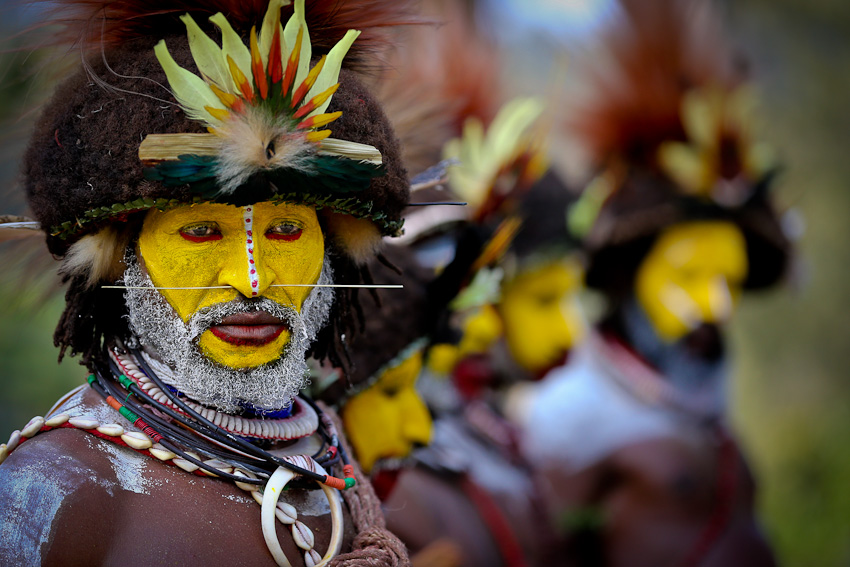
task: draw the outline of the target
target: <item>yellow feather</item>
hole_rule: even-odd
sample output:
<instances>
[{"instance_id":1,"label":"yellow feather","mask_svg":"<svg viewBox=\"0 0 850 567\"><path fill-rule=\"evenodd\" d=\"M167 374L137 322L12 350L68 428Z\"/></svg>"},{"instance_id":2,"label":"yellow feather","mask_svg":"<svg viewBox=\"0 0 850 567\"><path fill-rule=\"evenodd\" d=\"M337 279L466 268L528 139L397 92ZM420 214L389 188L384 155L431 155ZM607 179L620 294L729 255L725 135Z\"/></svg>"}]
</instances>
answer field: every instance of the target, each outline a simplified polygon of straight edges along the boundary
<instances>
[{"instance_id":1,"label":"yellow feather","mask_svg":"<svg viewBox=\"0 0 850 567\"><path fill-rule=\"evenodd\" d=\"M218 13L210 18L210 21L217 25L221 29L222 37L222 56L225 61L229 55L240 69L244 69L251 70L251 56L249 48L244 44L240 37L233 29L225 17L222 13ZM237 82L235 87L239 88L239 83Z\"/></svg>"},{"instance_id":2,"label":"yellow feather","mask_svg":"<svg viewBox=\"0 0 850 567\"><path fill-rule=\"evenodd\" d=\"M273 39L276 24L280 27L279 20L280 11L282 7L290 4L292 0L272 0L264 17L259 36L259 46L264 66L268 67L268 56Z\"/></svg>"},{"instance_id":3,"label":"yellow feather","mask_svg":"<svg viewBox=\"0 0 850 567\"><path fill-rule=\"evenodd\" d=\"M222 122L227 120L230 116L229 111L222 109L215 108L210 106L204 107L209 113Z\"/></svg>"},{"instance_id":4,"label":"yellow feather","mask_svg":"<svg viewBox=\"0 0 850 567\"><path fill-rule=\"evenodd\" d=\"M321 130L319 131L314 131L306 133L306 138L308 142L315 143L319 142L326 139L330 136L331 132L330 130Z\"/></svg>"},{"instance_id":5,"label":"yellow feather","mask_svg":"<svg viewBox=\"0 0 850 567\"><path fill-rule=\"evenodd\" d=\"M285 55L284 60L288 57L289 51L293 49L296 44L299 29L303 29L303 39L301 45L299 64L293 85L298 86L308 74L312 51L311 44L304 14L304 0L295 0L293 15L287 23L282 38L282 48Z\"/></svg>"},{"instance_id":6,"label":"yellow feather","mask_svg":"<svg viewBox=\"0 0 850 567\"><path fill-rule=\"evenodd\" d=\"M180 18L186 25L189 45L193 58L200 72L211 81L223 89L232 90L234 86L229 73L226 61L219 46L209 37L205 34L190 15L186 14Z\"/></svg>"},{"instance_id":7,"label":"yellow feather","mask_svg":"<svg viewBox=\"0 0 850 567\"><path fill-rule=\"evenodd\" d=\"M236 95L223 91L213 84L209 84L210 88L213 92L219 99L227 108L232 108L234 104L238 101L238 97Z\"/></svg>"},{"instance_id":8,"label":"yellow feather","mask_svg":"<svg viewBox=\"0 0 850 567\"><path fill-rule=\"evenodd\" d=\"M356 30L349 30L345 35L331 50L328 54L324 66L315 83L306 96L307 100L327 90L328 88L337 83L343 59L355 40L359 36L361 32ZM308 116L324 113L330 103L330 97L312 112Z\"/></svg>"},{"instance_id":9,"label":"yellow feather","mask_svg":"<svg viewBox=\"0 0 850 567\"><path fill-rule=\"evenodd\" d=\"M164 41L161 40L154 48L155 54L165 72L174 95L180 105L190 118L204 122L207 126L220 126L220 121L206 111L205 106L216 106L219 102L218 98L203 79L179 66L171 56Z\"/></svg>"}]
</instances>

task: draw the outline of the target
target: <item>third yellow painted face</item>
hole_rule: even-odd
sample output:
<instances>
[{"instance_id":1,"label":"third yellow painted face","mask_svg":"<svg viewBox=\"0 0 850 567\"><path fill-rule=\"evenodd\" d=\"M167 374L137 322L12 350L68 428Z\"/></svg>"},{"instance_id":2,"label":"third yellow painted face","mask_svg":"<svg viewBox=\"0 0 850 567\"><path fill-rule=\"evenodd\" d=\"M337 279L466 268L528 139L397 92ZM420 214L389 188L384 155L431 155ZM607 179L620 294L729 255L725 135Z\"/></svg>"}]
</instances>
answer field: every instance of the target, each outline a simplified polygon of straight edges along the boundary
<instances>
[{"instance_id":1,"label":"third yellow painted face","mask_svg":"<svg viewBox=\"0 0 850 567\"><path fill-rule=\"evenodd\" d=\"M582 272L577 263L569 261L556 261L521 273L504 286L500 303L498 308L503 322L505 339L512 356L521 367L535 374L546 370L559 361L585 333L585 327L578 300L578 296L582 283Z\"/></svg>"},{"instance_id":2,"label":"third yellow painted face","mask_svg":"<svg viewBox=\"0 0 850 567\"><path fill-rule=\"evenodd\" d=\"M745 236L734 224L721 221L701 221L673 225L660 235L639 268L636 276L635 289L637 299L659 336L665 341L674 342L702 323L723 323L730 317L738 301L748 270Z\"/></svg>"},{"instance_id":3,"label":"third yellow painted face","mask_svg":"<svg viewBox=\"0 0 850 567\"><path fill-rule=\"evenodd\" d=\"M414 387L422 366L422 352L418 351L399 364L384 371L375 384L351 398L342 409L341 416L358 460L364 470L369 473L377 460L383 458L402 458L407 456L417 444L428 444L431 437L431 419L427 408Z\"/></svg>"},{"instance_id":4,"label":"third yellow painted face","mask_svg":"<svg viewBox=\"0 0 850 567\"><path fill-rule=\"evenodd\" d=\"M314 209L307 206L264 202L244 207L216 204L187 205L161 212L153 209L146 217L140 234L138 247L143 264L155 286L164 288L191 287L196 289L161 289L161 293L185 323L200 309L239 298L266 297L299 311L313 287L274 287L278 284L315 284L320 276L324 259L324 238ZM233 368L255 367L279 358L289 338L289 333L286 329L271 342L262 346L230 344L207 330L200 336L200 349L214 361Z\"/></svg>"}]
</instances>

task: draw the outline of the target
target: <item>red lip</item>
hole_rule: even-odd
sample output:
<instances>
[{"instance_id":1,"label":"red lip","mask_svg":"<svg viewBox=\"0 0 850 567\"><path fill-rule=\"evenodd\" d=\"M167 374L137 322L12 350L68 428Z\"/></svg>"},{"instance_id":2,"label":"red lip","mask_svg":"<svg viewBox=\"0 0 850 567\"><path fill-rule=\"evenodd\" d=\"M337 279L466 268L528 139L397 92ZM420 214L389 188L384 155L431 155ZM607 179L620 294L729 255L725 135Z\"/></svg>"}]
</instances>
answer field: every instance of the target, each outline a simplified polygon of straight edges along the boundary
<instances>
[{"instance_id":1,"label":"red lip","mask_svg":"<svg viewBox=\"0 0 850 567\"><path fill-rule=\"evenodd\" d=\"M271 343L288 327L285 322L264 311L253 311L231 315L223 319L221 323L210 327L210 331L218 338L227 343L239 346L261 346Z\"/></svg>"}]
</instances>

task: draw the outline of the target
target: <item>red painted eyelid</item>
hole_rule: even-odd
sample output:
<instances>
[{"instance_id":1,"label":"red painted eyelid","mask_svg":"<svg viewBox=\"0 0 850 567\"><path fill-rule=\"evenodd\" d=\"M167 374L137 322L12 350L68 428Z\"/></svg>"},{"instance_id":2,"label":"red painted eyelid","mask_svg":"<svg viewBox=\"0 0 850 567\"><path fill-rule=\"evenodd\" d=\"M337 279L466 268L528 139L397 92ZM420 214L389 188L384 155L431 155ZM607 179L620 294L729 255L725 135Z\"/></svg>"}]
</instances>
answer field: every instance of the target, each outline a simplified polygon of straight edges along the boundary
<instances>
[{"instance_id":1,"label":"red painted eyelid","mask_svg":"<svg viewBox=\"0 0 850 567\"><path fill-rule=\"evenodd\" d=\"M281 234L269 231L266 231L265 235L268 239L272 240L285 241L294 241L300 239L303 233L303 228L295 224L291 224L298 230L293 234ZM275 226L279 226L279 224L287 224L285 223L280 223L277 225L272 225L272 229Z\"/></svg>"},{"instance_id":2,"label":"red painted eyelid","mask_svg":"<svg viewBox=\"0 0 850 567\"><path fill-rule=\"evenodd\" d=\"M199 243L204 242L220 240L223 236L219 233L205 236L194 236L181 231L179 233L181 237L191 242Z\"/></svg>"}]
</instances>

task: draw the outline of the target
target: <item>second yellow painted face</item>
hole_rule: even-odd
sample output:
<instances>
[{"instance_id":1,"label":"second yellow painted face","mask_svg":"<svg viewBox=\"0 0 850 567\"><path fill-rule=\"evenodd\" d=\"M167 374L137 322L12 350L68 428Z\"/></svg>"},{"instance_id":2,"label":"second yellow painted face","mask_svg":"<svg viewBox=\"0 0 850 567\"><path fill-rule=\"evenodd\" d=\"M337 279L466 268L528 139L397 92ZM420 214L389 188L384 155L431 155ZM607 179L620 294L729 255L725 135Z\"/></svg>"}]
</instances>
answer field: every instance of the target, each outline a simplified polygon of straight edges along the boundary
<instances>
[{"instance_id":1,"label":"second yellow painted face","mask_svg":"<svg viewBox=\"0 0 850 567\"><path fill-rule=\"evenodd\" d=\"M266 297L299 311L313 287L272 287L277 284L315 284L320 276L324 259L324 239L315 209L307 206L264 202L244 207L216 204L187 205L165 211L152 210L146 217L139 238L139 254L154 285L163 288L191 287L197 289L161 289L161 293L185 323L200 309L239 298ZM266 344L235 344L221 339L209 329L200 336L199 347L210 359L232 368L255 367L278 359L290 338L286 329ZM217 289L200 288L225 286Z\"/></svg>"},{"instance_id":2,"label":"second yellow painted face","mask_svg":"<svg viewBox=\"0 0 850 567\"><path fill-rule=\"evenodd\" d=\"M545 371L558 362L585 333L585 326L577 296L582 286L582 270L576 262L566 261L556 261L521 273L503 287L501 300L498 308L503 322L505 339L513 359L524 369L535 374Z\"/></svg>"},{"instance_id":3,"label":"second yellow painted face","mask_svg":"<svg viewBox=\"0 0 850 567\"><path fill-rule=\"evenodd\" d=\"M702 323L722 323L730 317L738 301L748 270L745 236L734 224L721 221L700 221L680 224L666 229L658 238L638 269L635 284L636 297L660 337L665 341L674 342Z\"/></svg>"},{"instance_id":4,"label":"second yellow painted face","mask_svg":"<svg viewBox=\"0 0 850 567\"><path fill-rule=\"evenodd\" d=\"M417 444L430 443L432 422L427 407L414 387L422 366L423 355L420 350L397 365L384 371L375 384L351 398L342 409L341 416L358 460L365 472L370 472L377 460L383 458L402 458L407 456Z\"/></svg>"}]
</instances>

